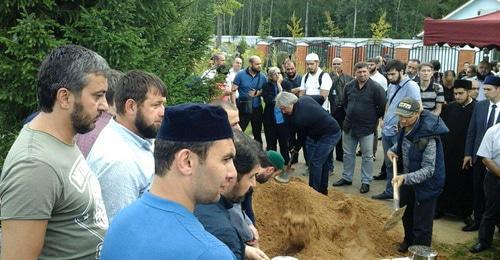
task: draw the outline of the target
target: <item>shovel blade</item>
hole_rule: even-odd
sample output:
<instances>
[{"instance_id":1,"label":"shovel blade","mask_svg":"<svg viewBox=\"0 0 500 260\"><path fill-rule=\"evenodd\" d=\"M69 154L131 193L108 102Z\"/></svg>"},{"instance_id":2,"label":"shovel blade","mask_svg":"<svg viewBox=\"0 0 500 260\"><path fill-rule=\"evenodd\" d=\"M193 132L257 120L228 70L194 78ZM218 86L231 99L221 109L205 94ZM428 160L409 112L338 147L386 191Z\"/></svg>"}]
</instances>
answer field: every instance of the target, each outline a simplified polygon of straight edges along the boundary
<instances>
[{"instance_id":1,"label":"shovel blade","mask_svg":"<svg viewBox=\"0 0 500 260\"><path fill-rule=\"evenodd\" d=\"M281 183L286 183L290 182L290 177L288 173L284 171L282 173L274 177L275 180Z\"/></svg>"},{"instance_id":2,"label":"shovel blade","mask_svg":"<svg viewBox=\"0 0 500 260\"><path fill-rule=\"evenodd\" d=\"M387 231L395 227L399 222L402 218L406 209L406 204L405 206L401 208L395 209L386 221L386 222L383 229L385 231Z\"/></svg>"}]
</instances>

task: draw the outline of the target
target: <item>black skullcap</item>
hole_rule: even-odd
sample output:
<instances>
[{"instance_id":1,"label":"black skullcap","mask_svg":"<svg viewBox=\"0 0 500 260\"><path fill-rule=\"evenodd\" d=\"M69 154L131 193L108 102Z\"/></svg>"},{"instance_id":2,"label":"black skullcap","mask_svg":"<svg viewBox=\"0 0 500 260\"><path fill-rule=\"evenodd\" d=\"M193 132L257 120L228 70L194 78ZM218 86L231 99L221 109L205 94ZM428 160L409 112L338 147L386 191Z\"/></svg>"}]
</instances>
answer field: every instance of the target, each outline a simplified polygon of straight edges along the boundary
<instances>
[{"instance_id":1,"label":"black skullcap","mask_svg":"<svg viewBox=\"0 0 500 260\"><path fill-rule=\"evenodd\" d=\"M158 132L157 138L165 140L181 142L207 142L225 139L233 137L233 132L229 122L227 114L224 109L214 106L202 104L195 104L191 103L167 107L165 110L164 119Z\"/></svg>"},{"instance_id":2,"label":"black skullcap","mask_svg":"<svg viewBox=\"0 0 500 260\"><path fill-rule=\"evenodd\" d=\"M472 82L468 80L455 80L454 83L453 88L461 88L468 89L466 90L472 89Z\"/></svg>"},{"instance_id":3,"label":"black skullcap","mask_svg":"<svg viewBox=\"0 0 500 260\"><path fill-rule=\"evenodd\" d=\"M486 85L486 84L489 85L498 86L496 87L500 86L500 77L494 76L487 76L484 81L483 84Z\"/></svg>"}]
</instances>

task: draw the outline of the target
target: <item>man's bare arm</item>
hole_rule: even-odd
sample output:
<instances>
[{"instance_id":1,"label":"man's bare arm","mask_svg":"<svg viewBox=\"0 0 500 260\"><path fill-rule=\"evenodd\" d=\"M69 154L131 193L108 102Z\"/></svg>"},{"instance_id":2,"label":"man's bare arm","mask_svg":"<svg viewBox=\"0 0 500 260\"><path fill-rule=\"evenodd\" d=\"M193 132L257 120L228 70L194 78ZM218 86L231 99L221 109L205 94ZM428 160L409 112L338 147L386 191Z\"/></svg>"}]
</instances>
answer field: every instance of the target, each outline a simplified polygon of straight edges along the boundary
<instances>
[{"instance_id":1,"label":"man's bare arm","mask_svg":"<svg viewBox=\"0 0 500 260\"><path fill-rule=\"evenodd\" d=\"M2 237L1 260L37 260L40 254L41 254L44 243L45 235L48 222L47 220L4 220L2 223Z\"/></svg>"}]
</instances>

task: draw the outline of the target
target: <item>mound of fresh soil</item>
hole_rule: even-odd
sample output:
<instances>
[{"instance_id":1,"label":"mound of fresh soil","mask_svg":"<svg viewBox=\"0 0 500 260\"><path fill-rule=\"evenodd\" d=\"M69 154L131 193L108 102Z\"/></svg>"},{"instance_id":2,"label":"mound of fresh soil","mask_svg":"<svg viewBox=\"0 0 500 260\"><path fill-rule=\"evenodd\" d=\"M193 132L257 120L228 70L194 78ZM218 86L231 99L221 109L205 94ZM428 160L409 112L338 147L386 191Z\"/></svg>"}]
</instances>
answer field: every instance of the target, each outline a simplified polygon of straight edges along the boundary
<instances>
[{"instance_id":1,"label":"mound of fresh soil","mask_svg":"<svg viewBox=\"0 0 500 260\"><path fill-rule=\"evenodd\" d=\"M283 184L273 181L257 186L254 195L254 209L257 220L257 224L260 235L260 246L269 256L288 255L303 259L373 259L399 255L396 249L397 245L402 239L401 224L393 230L385 232L381 229L392 210L380 202L350 195L331 189L327 197L315 191L298 178L294 178L289 184Z\"/></svg>"}]
</instances>

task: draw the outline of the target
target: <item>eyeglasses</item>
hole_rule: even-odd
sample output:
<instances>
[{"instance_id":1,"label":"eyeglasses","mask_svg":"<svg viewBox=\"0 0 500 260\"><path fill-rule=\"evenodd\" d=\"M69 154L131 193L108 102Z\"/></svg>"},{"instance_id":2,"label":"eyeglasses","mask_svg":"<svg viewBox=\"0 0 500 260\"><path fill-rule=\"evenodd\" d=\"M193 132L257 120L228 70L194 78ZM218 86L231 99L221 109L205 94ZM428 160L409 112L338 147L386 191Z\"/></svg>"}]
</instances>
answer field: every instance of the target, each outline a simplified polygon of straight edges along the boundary
<instances>
[{"instance_id":1,"label":"eyeglasses","mask_svg":"<svg viewBox=\"0 0 500 260\"><path fill-rule=\"evenodd\" d=\"M333 66L337 65L341 65L341 63L332 63L332 65L335 65Z\"/></svg>"}]
</instances>

